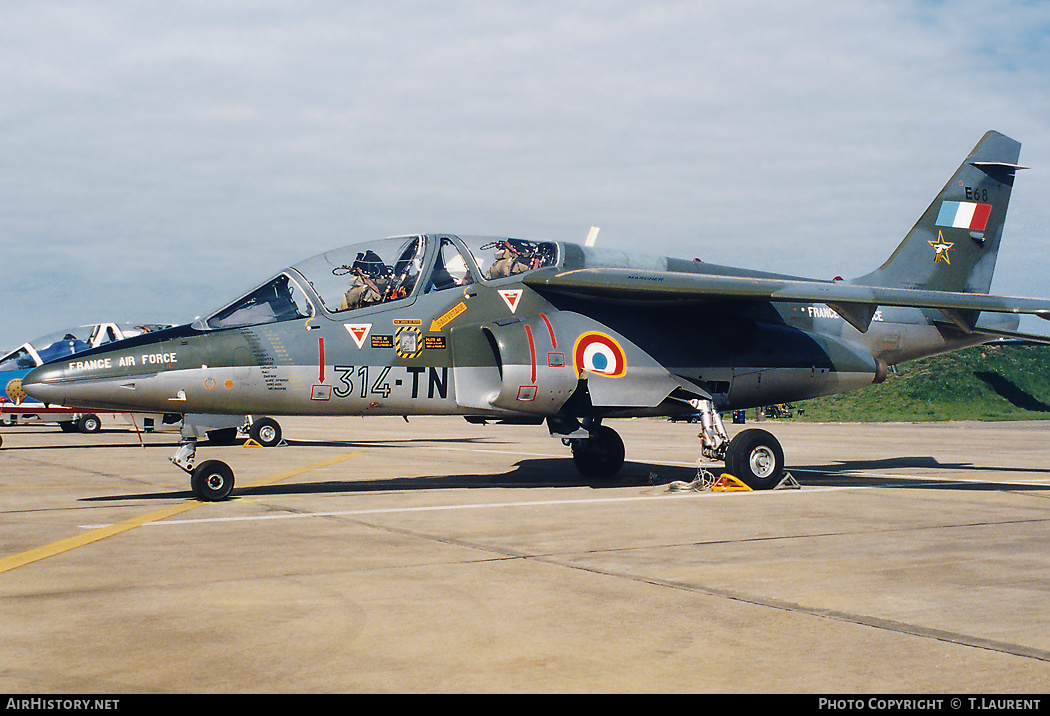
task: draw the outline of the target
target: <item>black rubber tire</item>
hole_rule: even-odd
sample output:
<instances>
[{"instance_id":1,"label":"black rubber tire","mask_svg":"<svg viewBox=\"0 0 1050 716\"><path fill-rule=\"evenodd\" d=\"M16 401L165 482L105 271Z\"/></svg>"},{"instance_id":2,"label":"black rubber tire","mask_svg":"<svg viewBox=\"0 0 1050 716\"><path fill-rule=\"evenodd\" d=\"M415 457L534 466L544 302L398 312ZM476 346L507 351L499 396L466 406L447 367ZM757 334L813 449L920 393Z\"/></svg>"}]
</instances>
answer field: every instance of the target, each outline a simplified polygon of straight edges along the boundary
<instances>
[{"instance_id":1,"label":"black rubber tire","mask_svg":"<svg viewBox=\"0 0 1050 716\"><path fill-rule=\"evenodd\" d=\"M80 417L77 422L77 429L83 433L98 433L101 428L101 420L97 415L91 414L85 414Z\"/></svg>"},{"instance_id":2,"label":"black rubber tire","mask_svg":"<svg viewBox=\"0 0 1050 716\"><path fill-rule=\"evenodd\" d=\"M234 477L232 469L224 462L217 460L207 460L195 468L191 476L191 488L195 495L202 501L221 501L228 498L234 486Z\"/></svg>"},{"instance_id":3,"label":"black rubber tire","mask_svg":"<svg viewBox=\"0 0 1050 716\"><path fill-rule=\"evenodd\" d=\"M615 476L622 466L625 458L625 448L622 440L615 430L606 426L602 426L589 438L572 442L573 459L577 468L584 476L592 479L607 480Z\"/></svg>"},{"instance_id":4,"label":"black rubber tire","mask_svg":"<svg viewBox=\"0 0 1050 716\"><path fill-rule=\"evenodd\" d=\"M271 418L265 417L254 421L253 422L249 432L251 439L264 447L273 447L280 443L282 436L281 428L278 422Z\"/></svg>"},{"instance_id":5,"label":"black rubber tire","mask_svg":"<svg viewBox=\"0 0 1050 716\"><path fill-rule=\"evenodd\" d=\"M774 436L765 430L753 428L741 431L731 441L727 449L725 459L726 471L754 490L772 489L780 483L784 475L784 457L782 448Z\"/></svg>"},{"instance_id":6,"label":"black rubber tire","mask_svg":"<svg viewBox=\"0 0 1050 716\"><path fill-rule=\"evenodd\" d=\"M58 423L61 430L68 433L72 432L76 432L78 428L77 422L71 420L69 421L61 421Z\"/></svg>"}]
</instances>

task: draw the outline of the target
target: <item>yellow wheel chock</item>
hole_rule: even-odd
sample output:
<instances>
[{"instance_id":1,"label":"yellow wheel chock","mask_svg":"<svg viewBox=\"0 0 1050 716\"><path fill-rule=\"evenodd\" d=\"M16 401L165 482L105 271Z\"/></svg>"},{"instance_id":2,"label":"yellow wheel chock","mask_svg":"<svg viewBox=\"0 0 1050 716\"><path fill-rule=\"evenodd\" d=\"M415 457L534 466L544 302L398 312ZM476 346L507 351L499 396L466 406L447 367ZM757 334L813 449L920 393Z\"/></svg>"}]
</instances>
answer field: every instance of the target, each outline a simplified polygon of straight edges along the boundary
<instances>
[{"instance_id":1,"label":"yellow wheel chock","mask_svg":"<svg viewBox=\"0 0 1050 716\"><path fill-rule=\"evenodd\" d=\"M734 476L728 473L723 473L712 485L710 489L713 491L751 491L751 488Z\"/></svg>"},{"instance_id":2,"label":"yellow wheel chock","mask_svg":"<svg viewBox=\"0 0 1050 716\"><path fill-rule=\"evenodd\" d=\"M723 473L711 486L711 491L750 491L753 489L729 473ZM772 489L799 489L802 487L789 472L785 472L782 480Z\"/></svg>"},{"instance_id":3,"label":"yellow wheel chock","mask_svg":"<svg viewBox=\"0 0 1050 716\"><path fill-rule=\"evenodd\" d=\"M241 447L266 447L255 440L251 438L247 438ZM283 438L275 447L281 447L289 445Z\"/></svg>"}]
</instances>

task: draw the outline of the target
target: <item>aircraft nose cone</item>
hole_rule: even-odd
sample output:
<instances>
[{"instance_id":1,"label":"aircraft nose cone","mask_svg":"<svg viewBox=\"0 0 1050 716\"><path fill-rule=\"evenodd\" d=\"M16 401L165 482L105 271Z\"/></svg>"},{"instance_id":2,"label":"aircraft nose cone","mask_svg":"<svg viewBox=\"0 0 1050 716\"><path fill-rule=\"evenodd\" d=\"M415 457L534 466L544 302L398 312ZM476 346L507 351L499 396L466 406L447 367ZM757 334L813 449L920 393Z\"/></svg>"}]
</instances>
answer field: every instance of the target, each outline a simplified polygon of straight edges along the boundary
<instances>
[{"instance_id":1,"label":"aircraft nose cone","mask_svg":"<svg viewBox=\"0 0 1050 716\"><path fill-rule=\"evenodd\" d=\"M55 379L62 373L58 369L45 365L31 370L22 380L22 390L32 398L41 402L51 404L62 404L65 391Z\"/></svg>"}]
</instances>

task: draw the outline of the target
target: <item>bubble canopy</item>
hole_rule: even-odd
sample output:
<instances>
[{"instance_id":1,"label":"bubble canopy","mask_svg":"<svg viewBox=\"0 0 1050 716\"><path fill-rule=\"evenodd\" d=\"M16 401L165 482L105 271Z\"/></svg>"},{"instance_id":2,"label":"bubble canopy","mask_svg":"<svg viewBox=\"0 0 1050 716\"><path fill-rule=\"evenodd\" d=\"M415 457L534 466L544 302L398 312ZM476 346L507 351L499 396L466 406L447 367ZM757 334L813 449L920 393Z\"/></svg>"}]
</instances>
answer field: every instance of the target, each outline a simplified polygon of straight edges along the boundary
<instances>
[{"instance_id":1,"label":"bubble canopy","mask_svg":"<svg viewBox=\"0 0 1050 716\"><path fill-rule=\"evenodd\" d=\"M558 263L558 245L553 242L539 242L497 237L461 237L449 235L415 235L390 238L343 247L318 255L299 263L208 317L204 325L214 330L312 317L315 312L313 298L300 284L308 285L325 313L338 314L406 300L421 294L482 282L497 281Z\"/></svg>"}]
</instances>

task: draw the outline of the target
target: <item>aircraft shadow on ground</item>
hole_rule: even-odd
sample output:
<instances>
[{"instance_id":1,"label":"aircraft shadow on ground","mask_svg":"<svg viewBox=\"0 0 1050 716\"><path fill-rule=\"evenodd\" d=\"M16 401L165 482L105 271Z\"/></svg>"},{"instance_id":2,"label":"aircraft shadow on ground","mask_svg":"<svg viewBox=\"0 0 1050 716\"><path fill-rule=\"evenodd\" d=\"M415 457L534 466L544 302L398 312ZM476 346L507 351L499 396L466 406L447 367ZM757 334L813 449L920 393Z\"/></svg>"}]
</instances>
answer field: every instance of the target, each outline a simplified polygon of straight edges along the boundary
<instances>
[{"instance_id":1,"label":"aircraft shadow on ground","mask_svg":"<svg viewBox=\"0 0 1050 716\"><path fill-rule=\"evenodd\" d=\"M293 482L234 488L232 498L287 495L372 493L394 491L513 488L518 489L586 487L596 490L629 487L662 487L674 482L690 483L697 478L697 467L655 465L639 462L626 462L617 478L609 480L592 480L580 475L569 456L562 458L533 458L521 460L508 472L487 474L435 475L408 475L401 477ZM932 457L898 457L872 460L841 461L826 465L789 466L788 470L803 487L892 487L896 489L945 489L969 491L1035 491L1050 490L1050 486L1013 484L997 482L943 480L943 471L1047 473L1050 469L995 468L964 463L941 463ZM116 502L134 500L194 499L192 492L187 490L83 498L82 502ZM920 468L928 474L886 476L854 474L860 472L903 469ZM715 477L722 473L719 464L703 465ZM341 447L376 443L337 443ZM249 481L250 477L241 476L240 480Z\"/></svg>"},{"instance_id":2,"label":"aircraft shadow on ground","mask_svg":"<svg viewBox=\"0 0 1050 716\"><path fill-rule=\"evenodd\" d=\"M1050 486L987 481L944 481L946 471L978 476L982 473L1042 477L1050 473L1050 467L1008 467L981 465L965 462L941 462L931 456L902 457L837 461L827 464L798 465L788 468L802 486L827 486L892 485L896 487L925 489L931 487L931 481L937 481L936 485L944 489L1009 491L1014 490L1050 490ZM906 475L886 475L854 474L903 469L922 469L926 474Z\"/></svg>"},{"instance_id":3,"label":"aircraft shadow on ground","mask_svg":"<svg viewBox=\"0 0 1050 716\"><path fill-rule=\"evenodd\" d=\"M658 486L675 481L689 482L697 477L696 467L660 466L627 462L615 478L608 480L593 480L580 475L570 456L564 458L532 458L519 461L509 472L494 474L431 475L411 475L403 477L343 480L335 479L322 481L277 483L260 486L234 488L232 497L338 493L344 494L420 490L507 488L525 489L587 487L593 489L651 486ZM149 499L194 498L189 489L159 493L144 493L83 498L82 502L110 502ZM246 482L252 478L242 476L240 479Z\"/></svg>"},{"instance_id":4,"label":"aircraft shadow on ground","mask_svg":"<svg viewBox=\"0 0 1050 716\"><path fill-rule=\"evenodd\" d=\"M1 450L12 451L69 450L74 449L78 450L89 449L126 449L130 448L141 449L153 449L160 448L174 452L178 447L178 443L146 443L142 444L135 442L133 443L107 444L76 444L54 445L40 445L10 446L6 444Z\"/></svg>"},{"instance_id":5,"label":"aircraft shadow on ground","mask_svg":"<svg viewBox=\"0 0 1050 716\"><path fill-rule=\"evenodd\" d=\"M398 438L363 440L359 439L336 440L332 439L319 440L289 439L284 440L288 446L309 447L326 447L349 448L378 447L388 448L401 446L415 448L420 443L456 444L477 445L491 445L518 444L511 440L498 440L491 437L456 437L442 438L420 437L418 438Z\"/></svg>"}]
</instances>

